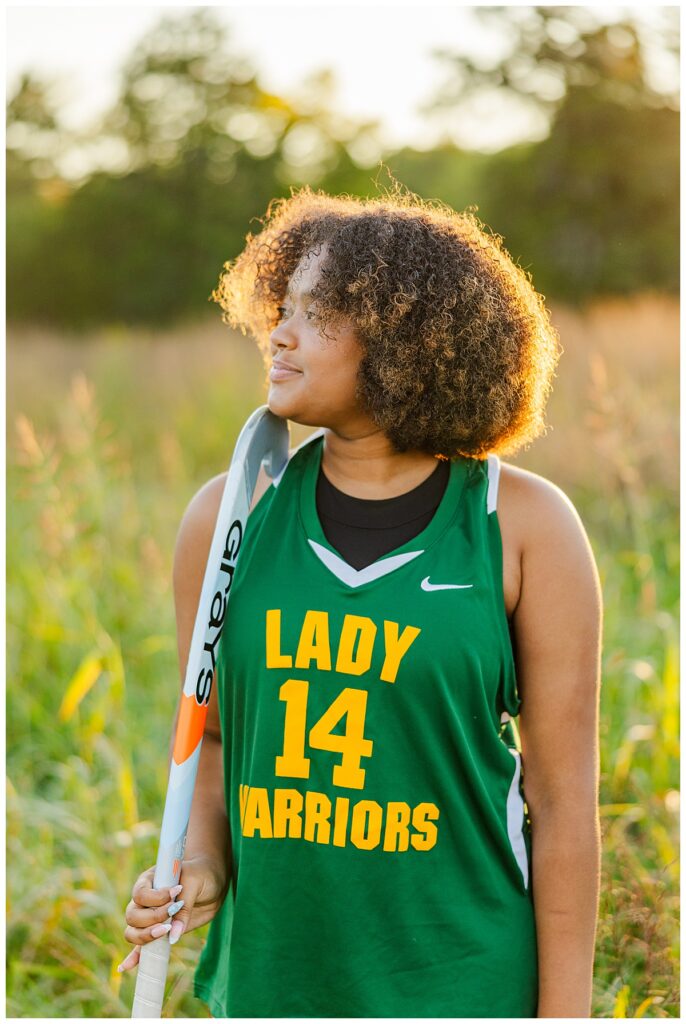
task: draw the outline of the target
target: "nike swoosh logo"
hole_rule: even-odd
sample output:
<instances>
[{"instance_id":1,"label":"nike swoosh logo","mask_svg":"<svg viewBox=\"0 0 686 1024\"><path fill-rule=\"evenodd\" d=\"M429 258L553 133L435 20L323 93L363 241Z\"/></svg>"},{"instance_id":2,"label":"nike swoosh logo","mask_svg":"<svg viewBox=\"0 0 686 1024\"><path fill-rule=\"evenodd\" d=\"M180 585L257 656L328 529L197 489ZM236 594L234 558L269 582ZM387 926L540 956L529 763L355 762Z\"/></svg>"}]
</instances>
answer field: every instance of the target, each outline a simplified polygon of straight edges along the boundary
<instances>
[{"instance_id":1,"label":"nike swoosh logo","mask_svg":"<svg viewBox=\"0 0 686 1024\"><path fill-rule=\"evenodd\" d=\"M426 591L430 591L448 589L464 589L473 587L473 585L465 585L445 584L433 585L429 583L429 575L421 583L421 588Z\"/></svg>"}]
</instances>

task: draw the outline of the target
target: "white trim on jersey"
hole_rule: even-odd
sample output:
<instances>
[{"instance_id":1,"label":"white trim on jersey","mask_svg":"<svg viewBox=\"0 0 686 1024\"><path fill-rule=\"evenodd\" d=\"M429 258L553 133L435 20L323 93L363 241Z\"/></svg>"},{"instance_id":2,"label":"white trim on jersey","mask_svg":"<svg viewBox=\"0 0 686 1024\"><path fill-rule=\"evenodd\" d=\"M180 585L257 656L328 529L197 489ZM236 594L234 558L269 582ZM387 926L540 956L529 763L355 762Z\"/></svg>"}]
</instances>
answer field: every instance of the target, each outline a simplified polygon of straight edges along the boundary
<instances>
[{"instance_id":1,"label":"white trim on jersey","mask_svg":"<svg viewBox=\"0 0 686 1024\"><path fill-rule=\"evenodd\" d=\"M392 556L373 563L359 570L354 569L339 556L312 539L308 538L308 542L323 564L340 580L351 587L358 587L381 577L399 568L423 553L424 549Z\"/></svg>"},{"instance_id":2,"label":"white trim on jersey","mask_svg":"<svg viewBox=\"0 0 686 1024\"><path fill-rule=\"evenodd\" d=\"M515 760L515 770L508 794L506 806L507 810L507 823L508 835L513 852L523 877L524 885L528 888L528 880L529 870L527 853L523 834L524 804L519 788L519 783L521 772L521 756L519 751L511 747L507 747Z\"/></svg>"},{"instance_id":3,"label":"white trim on jersey","mask_svg":"<svg viewBox=\"0 0 686 1024\"><path fill-rule=\"evenodd\" d=\"M501 462L499 458L496 454L489 454L487 458L488 464L488 481L487 504L487 515L496 511Z\"/></svg>"}]
</instances>

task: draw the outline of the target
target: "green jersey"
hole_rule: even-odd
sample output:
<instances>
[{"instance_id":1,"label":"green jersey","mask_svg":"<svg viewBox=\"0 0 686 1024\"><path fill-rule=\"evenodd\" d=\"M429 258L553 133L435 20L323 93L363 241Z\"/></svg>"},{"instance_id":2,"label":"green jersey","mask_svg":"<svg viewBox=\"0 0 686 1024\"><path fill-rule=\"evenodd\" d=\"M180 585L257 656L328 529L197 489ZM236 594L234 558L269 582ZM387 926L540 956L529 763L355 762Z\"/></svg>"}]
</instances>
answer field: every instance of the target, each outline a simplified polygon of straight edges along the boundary
<instances>
[{"instance_id":1,"label":"green jersey","mask_svg":"<svg viewBox=\"0 0 686 1024\"><path fill-rule=\"evenodd\" d=\"M250 514L242 543L217 658L217 696L222 725L225 791L231 832L231 889L211 926L195 975L195 992L217 1017L535 1017L537 1008L537 952L530 872L531 834L523 798L520 751L512 721L520 706L503 591L503 558L496 506L499 458L451 460L448 484L433 518L416 537L363 569L352 569L327 541L317 514L316 485L322 455L323 431L316 432L296 450Z\"/></svg>"}]
</instances>

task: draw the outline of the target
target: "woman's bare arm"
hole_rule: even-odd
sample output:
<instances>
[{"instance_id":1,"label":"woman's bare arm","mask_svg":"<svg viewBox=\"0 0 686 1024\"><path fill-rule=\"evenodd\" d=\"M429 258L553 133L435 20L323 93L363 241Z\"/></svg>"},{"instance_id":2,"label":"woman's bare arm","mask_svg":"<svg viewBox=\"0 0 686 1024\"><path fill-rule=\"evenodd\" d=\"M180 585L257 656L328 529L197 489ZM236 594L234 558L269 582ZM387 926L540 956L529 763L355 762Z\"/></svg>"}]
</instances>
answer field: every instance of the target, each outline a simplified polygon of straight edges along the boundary
<instances>
[{"instance_id":1,"label":"woman's bare arm","mask_svg":"<svg viewBox=\"0 0 686 1024\"><path fill-rule=\"evenodd\" d=\"M514 616L518 682L522 703L519 721L523 769L523 785L532 825L532 882L538 942L539 988L538 1017L590 1017L592 978L599 889L600 865L598 715L602 626L602 596L596 564L585 530L573 505L560 489L537 475L520 471L509 487L522 514L522 584Z\"/></svg>"}]
</instances>

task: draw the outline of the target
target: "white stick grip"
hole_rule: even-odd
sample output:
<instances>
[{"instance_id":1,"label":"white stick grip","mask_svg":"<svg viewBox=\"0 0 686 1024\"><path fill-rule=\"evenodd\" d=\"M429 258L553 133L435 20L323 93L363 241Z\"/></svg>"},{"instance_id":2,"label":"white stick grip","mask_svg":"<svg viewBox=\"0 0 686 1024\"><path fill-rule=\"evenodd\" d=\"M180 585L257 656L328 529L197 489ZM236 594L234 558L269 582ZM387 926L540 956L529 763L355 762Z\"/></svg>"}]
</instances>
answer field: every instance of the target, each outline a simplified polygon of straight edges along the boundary
<instances>
[{"instance_id":1,"label":"white stick grip","mask_svg":"<svg viewBox=\"0 0 686 1024\"><path fill-rule=\"evenodd\" d=\"M160 1018L164 996L166 979L170 954L170 946L168 934L141 946L137 975L137 979L132 1010L131 1018Z\"/></svg>"}]
</instances>

